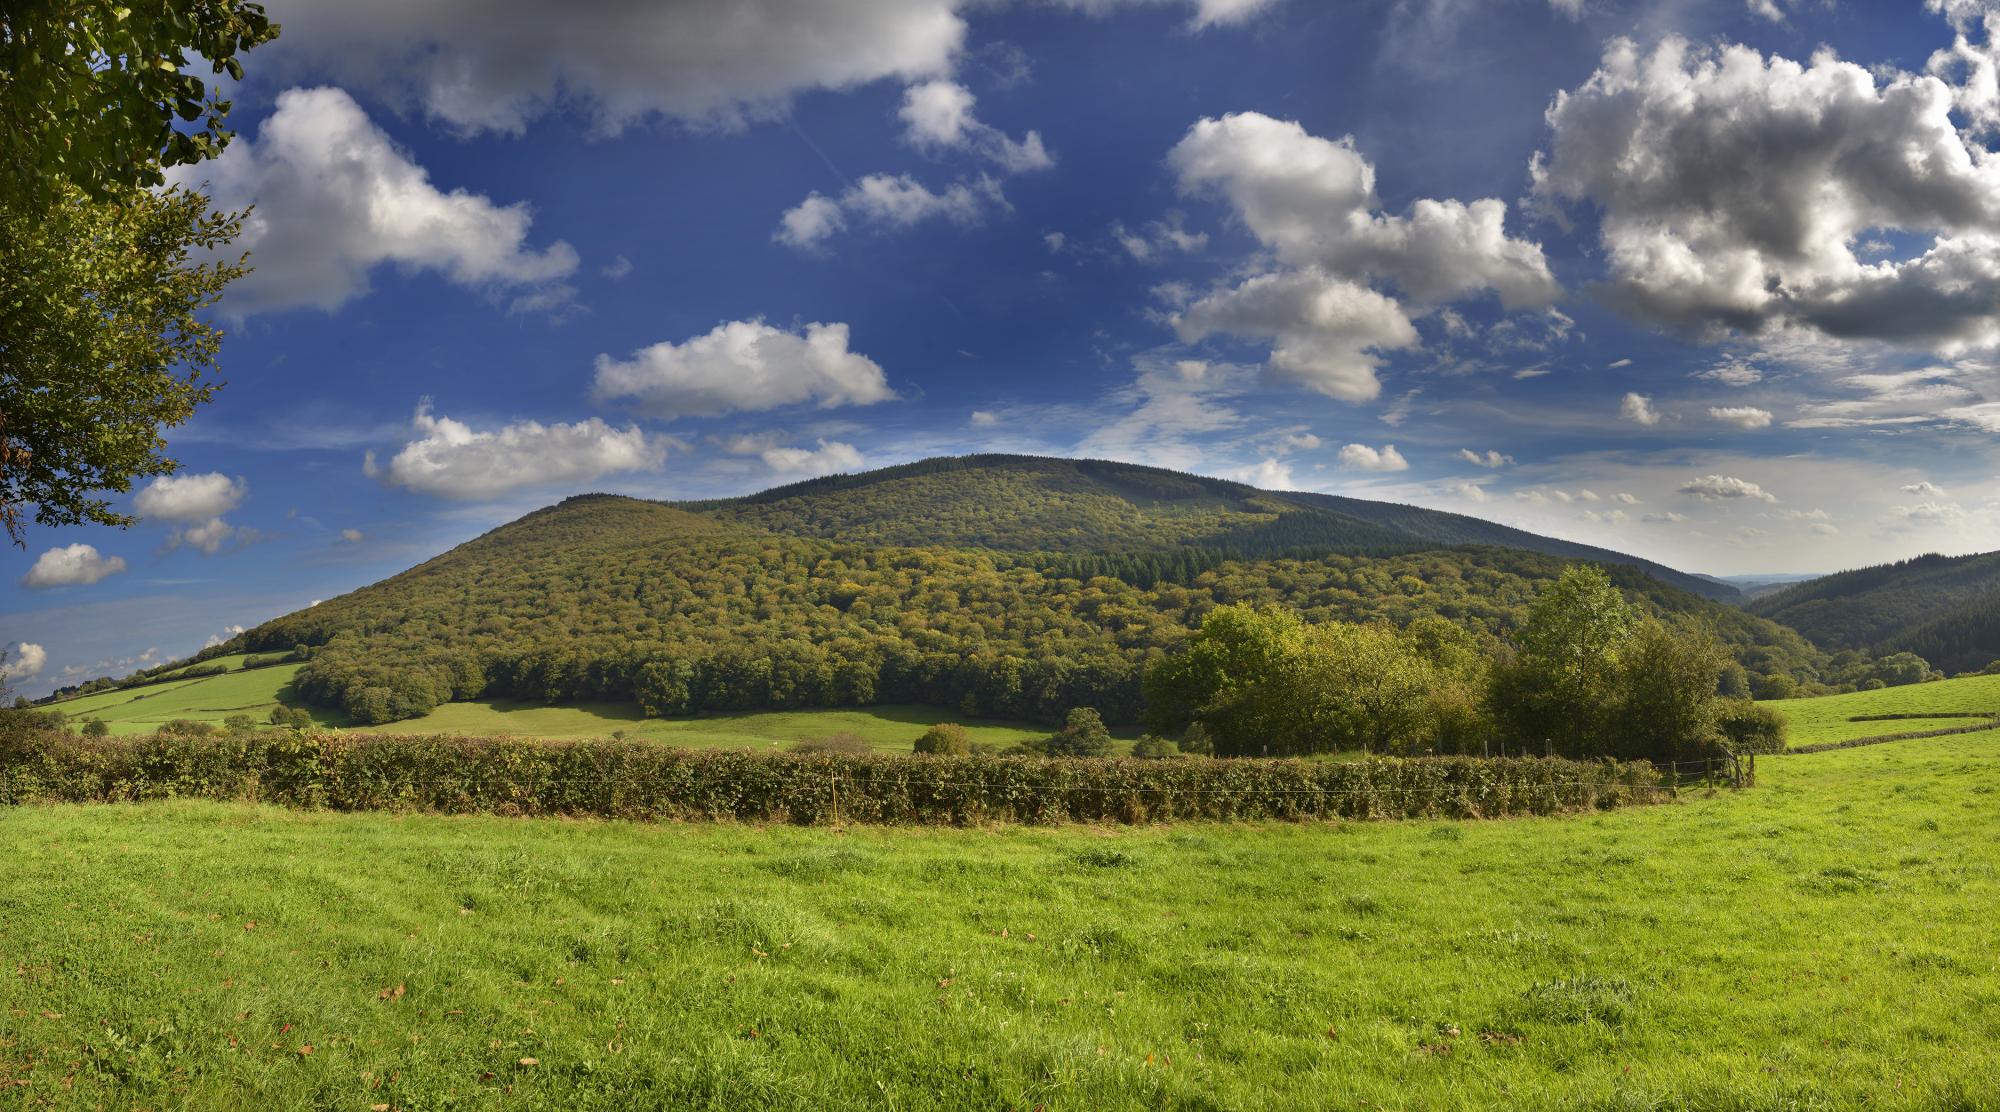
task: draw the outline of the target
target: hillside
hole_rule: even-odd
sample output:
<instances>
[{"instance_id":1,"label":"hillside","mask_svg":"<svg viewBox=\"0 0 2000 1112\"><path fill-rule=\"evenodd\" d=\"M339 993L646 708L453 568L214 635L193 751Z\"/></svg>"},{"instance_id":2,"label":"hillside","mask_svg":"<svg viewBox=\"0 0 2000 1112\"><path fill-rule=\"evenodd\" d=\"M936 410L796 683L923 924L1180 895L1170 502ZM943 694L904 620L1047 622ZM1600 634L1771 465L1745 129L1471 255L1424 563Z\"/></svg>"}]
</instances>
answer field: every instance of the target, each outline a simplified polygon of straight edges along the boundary
<instances>
[{"instance_id":1,"label":"hillside","mask_svg":"<svg viewBox=\"0 0 2000 1112\"><path fill-rule=\"evenodd\" d=\"M2000 552L1957 557L1933 555L1830 575L1800 584L1752 601L1751 612L1793 627L1827 650L1858 649L1880 652L1913 651L1946 672L1975 671L2000 658Z\"/></svg>"},{"instance_id":2,"label":"hillside","mask_svg":"<svg viewBox=\"0 0 2000 1112\"><path fill-rule=\"evenodd\" d=\"M1463 545L1490 545L1638 569L1665 583L1718 601L1741 601L1735 587L1624 554L1538 535L1472 517L1406 505L1302 492L1272 492L1229 481L1117 462L1000 455L933 459L875 471L808 480L740 498L681 504L684 509L786 535L903 546L938 545L1012 552L1139 553L1183 546L1248 559L1333 552L1389 554Z\"/></svg>"},{"instance_id":3,"label":"hillside","mask_svg":"<svg viewBox=\"0 0 2000 1112\"><path fill-rule=\"evenodd\" d=\"M545 702L625 701L656 715L899 703L957 708L964 716L1055 721L1072 706L1095 706L1113 723L1136 720L1142 669L1180 642L1213 606L1248 600L1292 606L1314 621L1393 621L1438 613L1487 637L1505 636L1566 561L1542 553L1490 546L1439 548L1370 522L1239 486L1140 468L1015 458L948 462L806 483L746 499L674 506L615 496L581 496L533 513L388 580L263 624L212 653L304 648L310 658L294 680L295 697L367 724L411 718L443 703L500 697ZM1789 630L1614 564L1617 582L1654 612L1696 615L1714 625L1752 675L1807 673L1824 657ZM1332 550L1336 531L1366 552ZM1157 533L1181 546L1141 545ZM1244 550L1293 554L1250 558Z\"/></svg>"}]
</instances>

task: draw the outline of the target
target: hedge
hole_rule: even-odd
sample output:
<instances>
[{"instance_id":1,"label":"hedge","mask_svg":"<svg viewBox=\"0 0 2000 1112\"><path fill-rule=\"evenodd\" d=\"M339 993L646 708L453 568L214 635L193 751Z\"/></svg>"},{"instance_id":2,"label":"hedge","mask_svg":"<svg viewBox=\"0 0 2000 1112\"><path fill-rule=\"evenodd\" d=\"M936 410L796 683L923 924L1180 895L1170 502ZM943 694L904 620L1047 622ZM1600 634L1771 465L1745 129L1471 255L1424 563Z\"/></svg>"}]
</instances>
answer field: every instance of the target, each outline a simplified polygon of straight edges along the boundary
<instances>
[{"instance_id":1,"label":"hedge","mask_svg":"<svg viewBox=\"0 0 2000 1112\"><path fill-rule=\"evenodd\" d=\"M165 735L93 739L51 732L0 740L0 803L130 801L182 797L264 802L304 808L578 816L633 819L932 824L1443 818L1475 818L1605 809L1657 801L1668 795L1651 765L1542 758L1372 758L1338 763L1289 760L1155 760L1016 757L819 754L679 749L641 742L606 740L564 742L266 731L205 740Z\"/></svg>"}]
</instances>

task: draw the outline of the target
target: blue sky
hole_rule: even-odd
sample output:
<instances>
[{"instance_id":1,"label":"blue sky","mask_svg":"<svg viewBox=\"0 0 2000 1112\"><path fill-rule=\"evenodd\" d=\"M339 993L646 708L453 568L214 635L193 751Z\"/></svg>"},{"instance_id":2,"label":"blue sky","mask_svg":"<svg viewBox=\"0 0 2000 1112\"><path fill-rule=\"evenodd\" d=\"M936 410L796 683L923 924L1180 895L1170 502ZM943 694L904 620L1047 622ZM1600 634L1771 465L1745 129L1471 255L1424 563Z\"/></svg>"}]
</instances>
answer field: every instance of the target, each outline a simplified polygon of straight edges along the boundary
<instances>
[{"instance_id":1,"label":"blue sky","mask_svg":"<svg viewBox=\"0 0 2000 1112\"><path fill-rule=\"evenodd\" d=\"M809 475L984 450L1098 456L1456 510L1717 574L1829 570L1917 554L2000 548L1993 438L2000 425L2000 164L1990 152L2000 113L1984 2L1460 0L1333 4L1288 0L690 0L664 5L577 0L556 27L528 0L273 2L284 38L250 56L228 155L182 178L230 206L257 205L244 241L258 270L223 299L225 390L169 441L181 475L122 501L143 517L132 529L35 530L0 588L0 640L14 647L13 684L27 693L184 654L215 636L382 578L563 495L592 489L671 499L740 493Z\"/></svg>"}]
</instances>

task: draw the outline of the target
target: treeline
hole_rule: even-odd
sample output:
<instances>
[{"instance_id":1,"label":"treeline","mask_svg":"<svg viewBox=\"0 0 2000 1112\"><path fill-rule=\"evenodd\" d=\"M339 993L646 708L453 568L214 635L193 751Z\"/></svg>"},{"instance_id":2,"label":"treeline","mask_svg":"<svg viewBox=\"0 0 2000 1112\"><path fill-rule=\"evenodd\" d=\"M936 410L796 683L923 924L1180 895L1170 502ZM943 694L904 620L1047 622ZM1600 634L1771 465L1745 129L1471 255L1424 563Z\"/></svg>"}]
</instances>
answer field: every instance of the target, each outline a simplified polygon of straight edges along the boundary
<instances>
[{"instance_id":1,"label":"treeline","mask_svg":"<svg viewBox=\"0 0 2000 1112\"><path fill-rule=\"evenodd\" d=\"M1437 618L1425 618L1399 629L1387 625L1309 624L1283 608L1234 606L1211 612L1184 651L1155 663L1144 679L1148 727L1171 734L1197 730L1219 756L1294 756L1359 751L1379 753L1537 753L1568 757L1671 762L1783 748L1783 722L1772 710L1723 695L1726 652L1711 630L1691 620L1655 618L1629 603L1600 568L1573 566L1535 603L1521 626L1504 642L1486 639Z\"/></svg>"},{"instance_id":2,"label":"treeline","mask_svg":"<svg viewBox=\"0 0 2000 1112\"><path fill-rule=\"evenodd\" d=\"M267 623L222 648L234 652L310 652L296 686L303 698L372 724L413 717L445 701L497 696L547 701L637 700L659 714L920 701L966 714L1058 722L1071 706L1095 706L1113 723L1135 722L1142 706L1141 677L1151 661L1178 648L1211 609L1235 603L1283 605L1311 624L1384 622L1397 627L1434 615L1483 637L1501 637L1521 623L1539 591L1566 566L1560 559L1508 549L1437 550L1378 557L1338 555L1306 560L1224 561L1197 571L1199 552L1146 587L1113 575L1069 576L1042 557L949 550L889 548L750 534L659 504L599 497L538 512L390 580ZM1649 613L1699 613L1711 620L1751 677L1808 672L1824 658L1794 634L1738 611L1674 590L1627 569L1615 569L1614 578ZM1156 553L1115 556L1136 580Z\"/></svg>"}]
</instances>

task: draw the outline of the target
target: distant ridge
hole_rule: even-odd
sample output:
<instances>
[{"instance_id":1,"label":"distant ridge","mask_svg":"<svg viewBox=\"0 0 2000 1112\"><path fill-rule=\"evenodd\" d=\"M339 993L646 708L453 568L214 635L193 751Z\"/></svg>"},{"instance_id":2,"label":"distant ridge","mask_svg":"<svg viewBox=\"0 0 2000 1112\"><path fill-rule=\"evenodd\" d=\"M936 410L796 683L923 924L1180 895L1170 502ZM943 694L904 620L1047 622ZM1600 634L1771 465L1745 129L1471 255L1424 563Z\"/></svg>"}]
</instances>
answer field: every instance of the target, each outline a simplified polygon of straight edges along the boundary
<instances>
[{"instance_id":1,"label":"distant ridge","mask_svg":"<svg viewBox=\"0 0 2000 1112\"><path fill-rule=\"evenodd\" d=\"M1733 585L1611 550L1535 534L1463 514L1318 493L1267 491L1238 482L1116 461L977 453L806 480L735 498L676 503L682 509L783 534L905 545L942 545L1003 551L1130 552L1180 546L1217 548L1245 558L1311 553L1387 553L1466 545L1487 545L1635 568L1669 585L1718 601L1741 603L1744 595Z\"/></svg>"},{"instance_id":2,"label":"distant ridge","mask_svg":"<svg viewBox=\"0 0 2000 1112\"><path fill-rule=\"evenodd\" d=\"M1949 672L1977 670L2000 658L2000 551L1956 557L1929 554L1898 562L1851 570L1817 578L1754 599L1750 612L1792 626L1826 650L1859 649L1880 652L1911 651Z\"/></svg>"}]
</instances>

